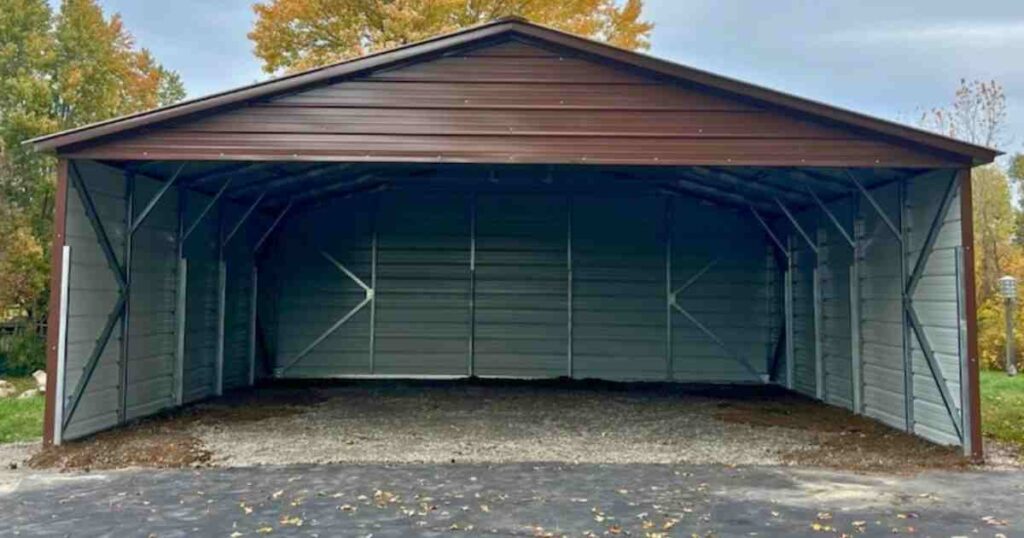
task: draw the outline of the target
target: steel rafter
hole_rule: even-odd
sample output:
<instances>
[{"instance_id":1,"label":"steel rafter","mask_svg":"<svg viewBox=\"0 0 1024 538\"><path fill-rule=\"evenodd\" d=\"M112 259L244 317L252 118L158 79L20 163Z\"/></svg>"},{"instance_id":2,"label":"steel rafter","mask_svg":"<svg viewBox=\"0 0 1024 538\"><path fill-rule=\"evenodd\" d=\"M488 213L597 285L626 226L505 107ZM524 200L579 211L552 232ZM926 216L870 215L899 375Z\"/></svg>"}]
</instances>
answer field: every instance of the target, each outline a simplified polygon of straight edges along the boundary
<instances>
[{"instance_id":1,"label":"steel rafter","mask_svg":"<svg viewBox=\"0 0 1024 538\"><path fill-rule=\"evenodd\" d=\"M807 191L811 196L819 208L833 224L851 248L855 247L855 243L850 233L845 228L834 214L810 187L807 187Z\"/></svg>"},{"instance_id":2,"label":"steel rafter","mask_svg":"<svg viewBox=\"0 0 1024 538\"><path fill-rule=\"evenodd\" d=\"M819 250L816 243L805 230L788 208L784 205L782 201L777 198L774 200L778 206L794 228L805 241L817 258Z\"/></svg>"},{"instance_id":3,"label":"steel rafter","mask_svg":"<svg viewBox=\"0 0 1024 538\"><path fill-rule=\"evenodd\" d=\"M691 168L694 172L710 178L714 181L724 182L741 191L745 190L763 195L764 199L770 200L776 198L782 198L792 203L801 204L807 204L811 201L806 195L794 188L783 187L770 182L763 181L771 174L767 171L761 172L750 178L715 168L708 168L696 166Z\"/></svg>"},{"instance_id":4,"label":"steel rafter","mask_svg":"<svg viewBox=\"0 0 1024 538\"><path fill-rule=\"evenodd\" d=\"M161 200L166 193L176 184L181 173L187 165L187 162L181 164L173 175L168 179L164 183L160 189L152 198L138 216L131 221L130 229L130 233L134 233L146 219L150 213Z\"/></svg>"},{"instance_id":5,"label":"steel rafter","mask_svg":"<svg viewBox=\"0 0 1024 538\"><path fill-rule=\"evenodd\" d=\"M749 207L750 211L769 237L777 247L781 251L788 261L790 257L790 253L786 247L774 232L766 221L754 206L750 205Z\"/></svg>"},{"instance_id":6,"label":"steel rafter","mask_svg":"<svg viewBox=\"0 0 1024 538\"><path fill-rule=\"evenodd\" d=\"M186 229L182 238L182 242L188 239L188 238L217 203L224 195L234 178L230 178L224 183L223 183L219 190L203 208L200 213L196 218Z\"/></svg>"}]
</instances>

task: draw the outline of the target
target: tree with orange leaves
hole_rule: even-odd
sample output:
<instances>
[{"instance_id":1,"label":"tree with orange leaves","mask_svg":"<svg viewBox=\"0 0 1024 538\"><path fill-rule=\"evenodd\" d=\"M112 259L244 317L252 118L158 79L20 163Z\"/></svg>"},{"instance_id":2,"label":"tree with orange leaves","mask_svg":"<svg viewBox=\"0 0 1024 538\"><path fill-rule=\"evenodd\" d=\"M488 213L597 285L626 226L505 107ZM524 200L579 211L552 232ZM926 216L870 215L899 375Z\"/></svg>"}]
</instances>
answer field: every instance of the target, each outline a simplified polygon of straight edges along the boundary
<instances>
[{"instance_id":1,"label":"tree with orange leaves","mask_svg":"<svg viewBox=\"0 0 1024 538\"><path fill-rule=\"evenodd\" d=\"M255 43L255 53L263 62L263 70L269 73L295 72L406 44L436 35L511 15L522 16L534 22L631 50L647 50L653 24L641 20L643 0L628 0L620 5L616 0L521 0L513 2L506 0L267 0L253 5L257 20L248 37Z\"/></svg>"}]
</instances>

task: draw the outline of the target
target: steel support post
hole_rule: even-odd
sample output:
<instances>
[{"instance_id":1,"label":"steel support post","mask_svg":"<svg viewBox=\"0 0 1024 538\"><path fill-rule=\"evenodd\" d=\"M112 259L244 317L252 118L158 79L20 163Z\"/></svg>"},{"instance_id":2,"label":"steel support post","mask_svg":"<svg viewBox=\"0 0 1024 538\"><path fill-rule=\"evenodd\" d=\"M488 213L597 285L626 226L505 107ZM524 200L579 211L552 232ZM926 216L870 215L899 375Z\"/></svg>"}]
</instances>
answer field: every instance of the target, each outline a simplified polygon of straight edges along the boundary
<instances>
[{"instance_id":1,"label":"steel support post","mask_svg":"<svg viewBox=\"0 0 1024 538\"><path fill-rule=\"evenodd\" d=\"M377 286L378 261L379 243L379 227L378 223L379 215L380 197L375 197L371 218L371 278L370 289L375 291ZM369 307L370 308L369 333L369 371L372 376L375 373L376 353L376 330L377 308L376 294L371 295Z\"/></svg>"},{"instance_id":2,"label":"steel support post","mask_svg":"<svg viewBox=\"0 0 1024 538\"><path fill-rule=\"evenodd\" d=\"M826 397L826 379L823 346L823 304L821 277L821 263L820 256L815 256L815 266L812 273L812 286L814 335L815 357L815 378L816 388L815 392L817 399L824 401Z\"/></svg>"},{"instance_id":3,"label":"steel support post","mask_svg":"<svg viewBox=\"0 0 1024 538\"><path fill-rule=\"evenodd\" d=\"M177 232L177 256L175 318L175 342L174 398L176 405L182 405L184 401L184 372L187 318L187 285L188 273L187 260L185 256L185 222L187 206L187 191L179 187L177 214L178 219Z\"/></svg>"},{"instance_id":4,"label":"steel support post","mask_svg":"<svg viewBox=\"0 0 1024 538\"><path fill-rule=\"evenodd\" d=\"M251 276L251 285L249 301L250 311L249 310L247 353L248 369L248 386L254 386L256 379L256 341L257 319L258 297L258 269L255 254L252 261Z\"/></svg>"},{"instance_id":5,"label":"steel support post","mask_svg":"<svg viewBox=\"0 0 1024 538\"><path fill-rule=\"evenodd\" d=\"M791 390L794 388L794 363L795 357L794 334L794 292L793 288L794 268L794 264L792 242L792 237L787 235L786 246L786 255L787 265L785 273L784 296L786 347L786 387Z\"/></svg>"},{"instance_id":6,"label":"steel support post","mask_svg":"<svg viewBox=\"0 0 1024 538\"><path fill-rule=\"evenodd\" d=\"M864 411L863 396L864 382L861 349L861 328L860 323L861 319L860 296L860 259L862 254L859 247L859 241L863 234L863 222L858 219L854 224L854 246L850 268L849 291L851 346L851 367L853 411L862 415Z\"/></svg>"},{"instance_id":7,"label":"steel support post","mask_svg":"<svg viewBox=\"0 0 1024 538\"><path fill-rule=\"evenodd\" d=\"M665 271L666 295L666 380L674 380L673 336L672 306L674 299L672 273L673 249L673 201L672 197L665 197Z\"/></svg>"},{"instance_id":8,"label":"steel support post","mask_svg":"<svg viewBox=\"0 0 1024 538\"><path fill-rule=\"evenodd\" d=\"M214 389L215 395L219 396L223 395L225 349L226 313L226 291L227 269L225 258L224 224L226 219L225 208L221 207L218 221L217 262L218 271L217 288L217 331L215 373L215 385Z\"/></svg>"},{"instance_id":9,"label":"steel support post","mask_svg":"<svg viewBox=\"0 0 1024 538\"><path fill-rule=\"evenodd\" d=\"M51 374L56 376L55 393L54 398L53 445L61 445L63 438L63 420L65 400L65 389L67 354L67 332L71 251L70 245L62 245L59 315L59 322L57 340L57 370Z\"/></svg>"},{"instance_id":10,"label":"steel support post","mask_svg":"<svg viewBox=\"0 0 1024 538\"><path fill-rule=\"evenodd\" d=\"M899 227L900 235L900 263L901 289L903 309L902 322L902 351L904 384L903 382L906 430L909 434L914 432L914 402L913 369L911 353L910 298L904 291L909 284L908 264L909 250L906 245L909 232L907 220L906 193L906 180L899 180L898 187Z\"/></svg>"},{"instance_id":11,"label":"steel support post","mask_svg":"<svg viewBox=\"0 0 1024 538\"><path fill-rule=\"evenodd\" d=\"M469 211L470 221L469 225L470 230L469 282L469 335L467 364L468 376L473 377L475 374L475 337L476 307L475 303L476 285L476 269L477 197L475 193L470 197L470 206Z\"/></svg>"},{"instance_id":12,"label":"steel support post","mask_svg":"<svg viewBox=\"0 0 1024 538\"><path fill-rule=\"evenodd\" d=\"M574 375L574 339L573 328L574 300L573 289L574 288L573 277L573 198L571 194L567 196L566 245L567 267L567 376L571 379Z\"/></svg>"},{"instance_id":13,"label":"steel support post","mask_svg":"<svg viewBox=\"0 0 1024 538\"><path fill-rule=\"evenodd\" d=\"M121 347L119 367L119 400L117 416L119 424L123 424L127 421L129 352L131 300L131 294L134 223L134 197L135 184L133 172L127 172L125 176L125 225L123 260L125 280L125 287L124 291L126 299L121 320Z\"/></svg>"},{"instance_id":14,"label":"steel support post","mask_svg":"<svg viewBox=\"0 0 1024 538\"><path fill-rule=\"evenodd\" d=\"M968 355L967 336L967 324L963 282L964 262L963 248L959 247L954 250L955 262L957 297L957 331L959 356L961 357L958 370L961 402L960 411L960 418L963 432L962 441L963 455L970 457L973 453L973 437L965 432L972 432L971 413L969 408L970 396L970 389L968 381L969 362L962 359Z\"/></svg>"}]
</instances>

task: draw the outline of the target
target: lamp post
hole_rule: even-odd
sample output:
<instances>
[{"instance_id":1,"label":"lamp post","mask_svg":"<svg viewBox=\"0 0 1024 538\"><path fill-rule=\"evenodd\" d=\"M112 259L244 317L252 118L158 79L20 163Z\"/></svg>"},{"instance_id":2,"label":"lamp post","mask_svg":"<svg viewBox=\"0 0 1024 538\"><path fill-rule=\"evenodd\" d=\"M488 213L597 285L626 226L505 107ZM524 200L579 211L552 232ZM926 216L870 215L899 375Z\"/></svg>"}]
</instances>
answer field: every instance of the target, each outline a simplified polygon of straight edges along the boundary
<instances>
[{"instance_id":1,"label":"lamp post","mask_svg":"<svg viewBox=\"0 0 1024 538\"><path fill-rule=\"evenodd\" d=\"M1011 276L1005 276L999 279L1000 293L1004 299L1006 331L1006 343L1005 370L1008 376L1013 376L1017 375L1014 330L1014 316L1016 308L1017 286L1017 282L1015 278Z\"/></svg>"}]
</instances>

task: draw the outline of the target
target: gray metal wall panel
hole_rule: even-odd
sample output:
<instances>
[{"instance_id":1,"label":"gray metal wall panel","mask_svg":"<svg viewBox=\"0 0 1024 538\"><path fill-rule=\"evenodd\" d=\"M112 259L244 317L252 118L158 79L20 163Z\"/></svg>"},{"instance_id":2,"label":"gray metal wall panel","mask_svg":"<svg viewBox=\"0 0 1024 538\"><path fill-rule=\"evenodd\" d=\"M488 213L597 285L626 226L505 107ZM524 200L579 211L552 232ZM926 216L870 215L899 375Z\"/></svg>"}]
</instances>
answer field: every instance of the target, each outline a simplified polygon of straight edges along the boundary
<instances>
[{"instance_id":1,"label":"gray metal wall panel","mask_svg":"<svg viewBox=\"0 0 1024 538\"><path fill-rule=\"evenodd\" d=\"M224 254L226 268L224 366L223 375L225 390L248 386L250 367L249 355L251 332L253 250L257 241L269 224L267 217L261 215L258 208L244 221L236 234L226 246ZM224 204L223 210L226 219L224 225L226 235L239 222L249 208L249 204L238 204L229 202Z\"/></svg>"},{"instance_id":2,"label":"gray metal wall panel","mask_svg":"<svg viewBox=\"0 0 1024 538\"><path fill-rule=\"evenodd\" d=\"M381 194L377 223L378 249L375 366L375 374L428 375L464 375L468 373L469 306L470 214L470 197L466 195L402 191Z\"/></svg>"},{"instance_id":3,"label":"gray metal wall panel","mask_svg":"<svg viewBox=\"0 0 1024 538\"><path fill-rule=\"evenodd\" d=\"M174 405L175 324L177 253L177 192L173 189L165 194L136 232L133 239L132 256L129 336L127 374L126 418L131 419L146 416ZM135 177L134 208L137 217L159 190L163 183L142 177Z\"/></svg>"},{"instance_id":4,"label":"gray metal wall panel","mask_svg":"<svg viewBox=\"0 0 1024 538\"><path fill-rule=\"evenodd\" d=\"M767 363L774 339L771 301L772 287L766 264L767 248L761 228L746 211L730 210L708 205L689 198L672 198L671 218L672 242L672 289L677 290L711 262L715 264L677 296L677 302L729 347L724 349L677 311L672 310L672 378L680 381L739 382L761 382L759 378L737 361L737 357L745 358L759 374L767 374Z\"/></svg>"},{"instance_id":5,"label":"gray metal wall panel","mask_svg":"<svg viewBox=\"0 0 1024 538\"><path fill-rule=\"evenodd\" d=\"M266 298L276 311L267 314L278 365L285 364L364 298L363 291L316 252L323 247L368 284L371 279L372 230L376 221L378 237L374 370L369 370L369 307L358 313L284 374L287 378L350 375L468 375L470 342L470 260L472 195L413 190L387 193L335 203L320 211L291 218L271 245L261 271L277 290ZM622 196L573 195L574 335L574 376L584 378L665 380L668 376L666 320L666 196L629 194L625 204ZM482 193L476 195L476 244L474 350L474 374L484 376L551 377L568 374L568 200L566 194ZM740 322L733 313L756 297L758 310L771 310L770 283L762 234L748 215L680 199L677 203L680 223L674 234L678 255L673 278L681 283L714 257L723 259L683 296L687 308L763 373L772 338L767 316L748 316ZM675 379L694 381L760 381L677 313L673 323Z\"/></svg>"},{"instance_id":6,"label":"gray metal wall panel","mask_svg":"<svg viewBox=\"0 0 1024 538\"><path fill-rule=\"evenodd\" d=\"M957 195L944 216L937 240L913 297L923 327L954 402L954 408L958 416L960 412L960 352L961 348L957 292L957 273L955 252L962 244L960 228L960 203ZM916 337L911 337L911 344L914 381L914 430L918 435L943 444L960 444L955 429ZM938 171L924 176L918 176L908 183L908 248L910 259L916 263L929 229L941 203L943 193L955 171Z\"/></svg>"},{"instance_id":7,"label":"gray metal wall panel","mask_svg":"<svg viewBox=\"0 0 1024 538\"><path fill-rule=\"evenodd\" d=\"M186 403L214 395L216 388L217 304L218 269L217 264L217 252L219 209L215 206L197 226L185 245L184 254L188 261L187 280L185 359L183 367L183 398ZM211 198L194 192L188 192L185 213L187 223L194 223Z\"/></svg>"},{"instance_id":8,"label":"gray metal wall panel","mask_svg":"<svg viewBox=\"0 0 1024 538\"><path fill-rule=\"evenodd\" d=\"M487 194L476 197L475 346L474 372L481 376L552 377L568 375L567 217L568 197L558 195L513 195Z\"/></svg>"},{"instance_id":9,"label":"gray metal wall panel","mask_svg":"<svg viewBox=\"0 0 1024 538\"><path fill-rule=\"evenodd\" d=\"M327 252L367 284L371 285L372 201L362 198L358 201L340 201L327 208L295 216L284 224L276 240L267 246L267 255L261 267L261 289L276 288L276 293L267 299L274 305L262 327L270 335L278 367L287 364L333 324L366 297L364 291L321 254L320 250ZM323 377L370 373L370 307L365 307L284 373L286 377Z\"/></svg>"},{"instance_id":10,"label":"gray metal wall panel","mask_svg":"<svg viewBox=\"0 0 1024 538\"><path fill-rule=\"evenodd\" d=\"M850 310L850 268L853 258L853 249L831 221L826 218L819 219L818 235L821 260L820 269L822 309L822 350L825 382L824 397L828 403L849 409L853 408L852 346ZM854 205L852 200L846 199L827 206L849 233L853 231Z\"/></svg>"},{"instance_id":11,"label":"gray metal wall panel","mask_svg":"<svg viewBox=\"0 0 1024 538\"><path fill-rule=\"evenodd\" d=\"M665 198L661 196L573 196L573 217L573 377L596 378L619 380L663 380L667 371L666 336L665 247Z\"/></svg>"},{"instance_id":12,"label":"gray metal wall panel","mask_svg":"<svg viewBox=\"0 0 1024 538\"><path fill-rule=\"evenodd\" d=\"M859 204L859 217L863 220L862 257L860 262L861 353L863 368L863 400L865 414L898 428L906 428L904 399L902 283L900 269L900 245L892 233L867 201L862 198ZM892 221L899 227L900 208L898 183L871 190L872 194Z\"/></svg>"},{"instance_id":13,"label":"gray metal wall panel","mask_svg":"<svg viewBox=\"0 0 1024 538\"><path fill-rule=\"evenodd\" d=\"M794 389L811 397L816 397L817 376L815 332L814 273L817 262L816 255L805 239L790 226L789 238L791 242L794 259L793 289L794 359ZM804 230L815 240L816 231L821 223L818 212L806 212L797 215L798 221Z\"/></svg>"},{"instance_id":14,"label":"gray metal wall panel","mask_svg":"<svg viewBox=\"0 0 1024 538\"><path fill-rule=\"evenodd\" d=\"M67 326L67 356L65 370L66 395L71 396L81 377L101 331L118 297L117 283L102 251L98 238L89 221L76 188L71 181L67 201L66 242L71 248L69 279L69 312ZM120 328L116 327L112 334L63 437L68 441L115 425L118 419L119 393ZM125 227L125 194L123 177L113 169L88 161L78 161L77 166L120 263L124 249Z\"/></svg>"}]
</instances>

